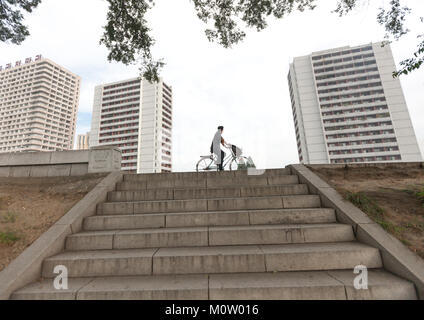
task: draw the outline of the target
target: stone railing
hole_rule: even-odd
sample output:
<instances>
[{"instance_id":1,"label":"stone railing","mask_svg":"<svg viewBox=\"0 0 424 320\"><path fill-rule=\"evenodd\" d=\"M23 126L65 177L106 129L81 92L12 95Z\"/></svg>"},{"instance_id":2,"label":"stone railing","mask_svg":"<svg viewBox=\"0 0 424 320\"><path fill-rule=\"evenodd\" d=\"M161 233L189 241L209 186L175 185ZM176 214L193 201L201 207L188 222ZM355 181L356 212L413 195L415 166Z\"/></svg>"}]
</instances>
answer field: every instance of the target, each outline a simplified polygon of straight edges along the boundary
<instances>
[{"instance_id":1,"label":"stone railing","mask_svg":"<svg viewBox=\"0 0 424 320\"><path fill-rule=\"evenodd\" d=\"M118 148L112 147L96 147L89 150L52 152L37 152L15 153L0 154L0 177L50 177L79 176L91 173L104 173L117 171L121 171L121 152Z\"/></svg>"}]
</instances>

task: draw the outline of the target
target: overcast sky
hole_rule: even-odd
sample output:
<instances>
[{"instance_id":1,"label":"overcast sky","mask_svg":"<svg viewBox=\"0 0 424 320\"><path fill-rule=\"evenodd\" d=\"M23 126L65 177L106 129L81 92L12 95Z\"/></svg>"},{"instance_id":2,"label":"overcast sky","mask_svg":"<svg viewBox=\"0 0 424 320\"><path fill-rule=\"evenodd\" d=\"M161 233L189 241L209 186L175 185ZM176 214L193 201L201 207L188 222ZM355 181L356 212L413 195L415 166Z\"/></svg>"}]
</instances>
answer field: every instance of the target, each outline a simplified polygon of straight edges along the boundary
<instances>
[{"instance_id":1,"label":"overcast sky","mask_svg":"<svg viewBox=\"0 0 424 320\"><path fill-rule=\"evenodd\" d=\"M331 12L335 7L337 0L318 0L318 8L312 11L293 14L281 20L271 20L268 29L259 33L254 30L249 31L246 40L232 49L225 49L216 44L208 42L204 34L204 25L196 16L191 0L156 0L157 4L148 17L157 43L153 51L157 58L164 58L166 65L162 73L164 81L173 87L174 115L173 146L175 171L192 171L200 155L208 154L211 141L218 125L225 125L224 137L227 141L242 147L246 155L251 155L259 168L281 167L298 161L296 142L287 79L289 64L295 56L307 55L312 52L349 45L353 46L384 40L384 29L375 21L379 7L388 5L388 0L363 1L363 5L343 19ZM107 2L102 0L43 0L41 5L25 20L32 34L22 45L0 44L0 65L41 54L82 77L81 97L78 118L77 133L84 133L90 130L92 105L94 87L98 84L131 78L138 75L138 68L107 62L107 50L98 44L106 20ZM422 150L424 150L424 68L401 80L414 127ZM412 55L418 43L417 36L424 28L418 17L424 12L424 0L404 0L415 12L409 18L410 34L391 46L397 63Z\"/></svg>"}]
</instances>

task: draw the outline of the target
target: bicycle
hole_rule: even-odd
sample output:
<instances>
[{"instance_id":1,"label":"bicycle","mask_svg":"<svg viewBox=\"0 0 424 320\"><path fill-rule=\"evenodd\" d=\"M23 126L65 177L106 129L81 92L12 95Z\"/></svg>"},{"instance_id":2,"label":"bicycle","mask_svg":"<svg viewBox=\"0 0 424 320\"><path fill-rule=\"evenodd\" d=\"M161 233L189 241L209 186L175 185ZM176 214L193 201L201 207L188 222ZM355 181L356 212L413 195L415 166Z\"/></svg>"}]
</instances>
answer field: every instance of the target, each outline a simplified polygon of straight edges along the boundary
<instances>
[{"instance_id":1,"label":"bicycle","mask_svg":"<svg viewBox=\"0 0 424 320\"><path fill-rule=\"evenodd\" d=\"M234 145L228 144L224 146L230 150L230 154L224 159L223 164L224 170L229 164L229 171L235 171L241 169L247 169L250 162L248 158L241 155L243 150ZM196 171L199 172L215 171L219 171L219 167L214 163L218 161L218 156L212 154L208 156L202 156L198 163L196 165Z\"/></svg>"}]
</instances>

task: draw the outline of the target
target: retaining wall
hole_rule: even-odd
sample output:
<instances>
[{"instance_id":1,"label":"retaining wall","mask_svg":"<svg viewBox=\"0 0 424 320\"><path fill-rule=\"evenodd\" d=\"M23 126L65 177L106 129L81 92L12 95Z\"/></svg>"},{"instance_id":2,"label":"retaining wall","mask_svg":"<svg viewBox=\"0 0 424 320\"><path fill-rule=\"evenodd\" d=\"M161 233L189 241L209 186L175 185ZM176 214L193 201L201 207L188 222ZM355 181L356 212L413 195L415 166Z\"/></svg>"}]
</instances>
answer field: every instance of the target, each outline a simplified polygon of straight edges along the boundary
<instances>
[{"instance_id":1,"label":"retaining wall","mask_svg":"<svg viewBox=\"0 0 424 320\"><path fill-rule=\"evenodd\" d=\"M117 171L121 171L121 152L118 148L112 147L97 147L89 150L50 152L36 152L14 153L0 154L0 177L43 177L78 176L84 175L90 173L104 173Z\"/></svg>"},{"instance_id":2,"label":"retaining wall","mask_svg":"<svg viewBox=\"0 0 424 320\"><path fill-rule=\"evenodd\" d=\"M382 257L384 268L390 272L414 283L416 287L418 296L422 300L424 300L424 260L410 250L397 239L388 233L379 225L373 221L363 212L351 203L347 201L334 189L326 182L304 165L290 165L291 173L298 175L300 183L308 185L309 192L320 196L323 207L335 209L338 222L351 225L358 241L379 249ZM397 163L393 164L369 164L348 165L350 167L379 167L386 168L393 166L400 169L408 167L416 167L423 168L422 163ZM312 165L313 168L344 168L346 165Z\"/></svg>"},{"instance_id":3,"label":"retaining wall","mask_svg":"<svg viewBox=\"0 0 424 320\"><path fill-rule=\"evenodd\" d=\"M16 290L40 279L41 275L42 266L44 259L64 251L67 236L77 233L81 231L84 218L95 215L98 204L106 201L108 192L115 190L116 183L121 182L123 176L122 172L112 172L106 177L92 190L68 212L47 231L43 234L21 254L7 266L4 270L0 272L0 300L4 300L9 299L10 295Z\"/></svg>"}]
</instances>

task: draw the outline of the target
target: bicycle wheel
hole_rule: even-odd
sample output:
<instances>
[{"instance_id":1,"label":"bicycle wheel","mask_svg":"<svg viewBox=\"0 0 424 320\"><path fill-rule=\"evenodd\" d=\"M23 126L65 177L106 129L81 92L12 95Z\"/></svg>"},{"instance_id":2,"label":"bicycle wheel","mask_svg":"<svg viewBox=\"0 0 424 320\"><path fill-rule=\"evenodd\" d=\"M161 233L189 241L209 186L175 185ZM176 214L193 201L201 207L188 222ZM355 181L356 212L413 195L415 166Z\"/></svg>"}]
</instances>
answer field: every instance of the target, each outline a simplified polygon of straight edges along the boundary
<instances>
[{"instance_id":1,"label":"bicycle wheel","mask_svg":"<svg viewBox=\"0 0 424 320\"><path fill-rule=\"evenodd\" d=\"M196 171L198 172L207 171L211 171L213 166L213 160L211 159L202 159L197 163L196 167Z\"/></svg>"},{"instance_id":2,"label":"bicycle wheel","mask_svg":"<svg viewBox=\"0 0 424 320\"><path fill-rule=\"evenodd\" d=\"M245 167L248 162L248 159L245 157L238 157L233 159L230 164L230 171L235 171L239 170L239 165L242 165L244 163ZM247 171L247 166L246 169Z\"/></svg>"}]
</instances>

